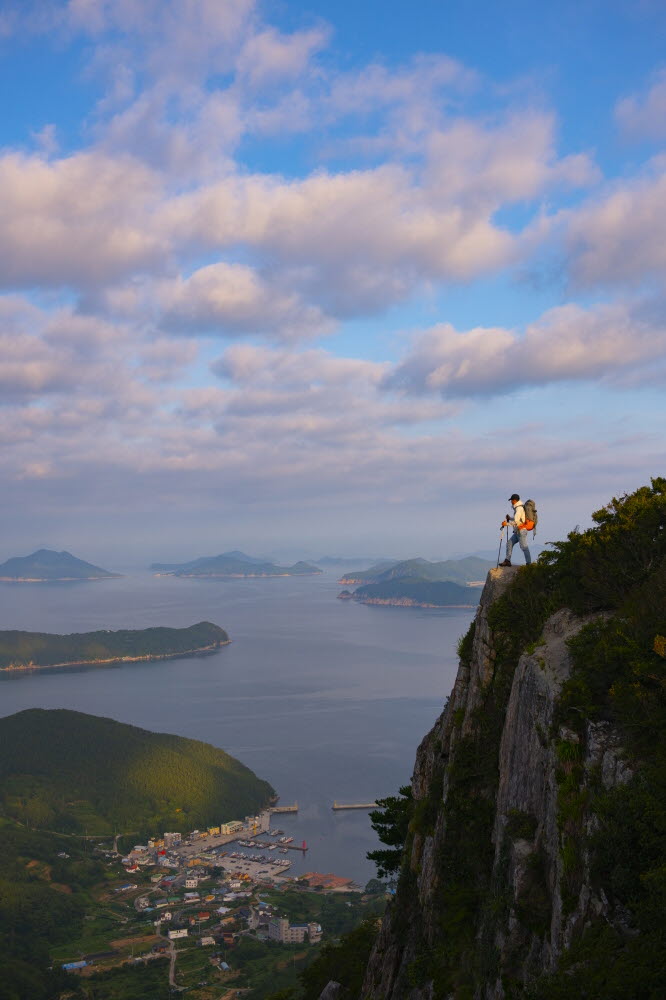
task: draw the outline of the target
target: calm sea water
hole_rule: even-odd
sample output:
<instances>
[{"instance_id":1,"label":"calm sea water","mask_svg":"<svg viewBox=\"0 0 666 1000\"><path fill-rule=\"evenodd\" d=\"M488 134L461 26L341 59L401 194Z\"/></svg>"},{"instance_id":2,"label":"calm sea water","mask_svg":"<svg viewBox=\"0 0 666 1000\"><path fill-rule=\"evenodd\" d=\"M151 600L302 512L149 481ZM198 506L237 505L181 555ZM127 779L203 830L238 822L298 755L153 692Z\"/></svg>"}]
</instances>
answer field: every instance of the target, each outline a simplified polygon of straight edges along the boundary
<instances>
[{"instance_id":1,"label":"calm sea water","mask_svg":"<svg viewBox=\"0 0 666 1000\"><path fill-rule=\"evenodd\" d=\"M298 817L280 817L280 827L311 848L304 858L290 851L294 873L313 870L350 876L364 882L375 874L364 854L378 845L365 812L331 812L332 801L367 802L393 793L410 779L416 747L436 718L452 686L457 668L455 646L474 612L470 609L429 610L362 606L337 600L336 574L267 580L203 581L161 577L135 571L117 580L67 585L0 584L0 628L68 633L103 628L140 628L153 625L186 626L202 620L213 621L228 630L233 643L208 657L4 677L0 681L0 716L31 707L65 707L109 717L146 728L204 740L225 749L273 785L284 803L299 801Z\"/></svg>"}]
</instances>

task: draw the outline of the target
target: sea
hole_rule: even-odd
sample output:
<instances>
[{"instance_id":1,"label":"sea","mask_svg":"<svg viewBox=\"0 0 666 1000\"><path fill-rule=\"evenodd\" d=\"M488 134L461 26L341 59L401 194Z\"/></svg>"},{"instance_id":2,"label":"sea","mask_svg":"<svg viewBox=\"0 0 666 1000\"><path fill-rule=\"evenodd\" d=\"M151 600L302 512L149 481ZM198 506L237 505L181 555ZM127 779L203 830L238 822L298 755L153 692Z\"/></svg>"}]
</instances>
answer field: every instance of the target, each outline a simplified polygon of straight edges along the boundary
<instances>
[{"instance_id":1,"label":"sea","mask_svg":"<svg viewBox=\"0 0 666 1000\"><path fill-rule=\"evenodd\" d=\"M368 810L333 811L333 803L368 803L393 794L410 781L417 746L437 718L454 683L457 668L456 645L475 612L473 608L427 609L362 605L338 599L340 570L315 576L263 579L199 580L155 575L148 571L128 570L120 578L68 584L0 584L0 628L62 633L155 626L184 627L206 619L225 628L233 642L211 655L131 664L0 675L0 716L33 707L68 708L115 719L154 731L172 733L212 743L231 753L274 787L282 804L298 803L298 813L275 816L275 825L308 851L290 851L291 873L330 872L365 884L376 872L366 853L380 846L369 821Z\"/></svg>"}]
</instances>

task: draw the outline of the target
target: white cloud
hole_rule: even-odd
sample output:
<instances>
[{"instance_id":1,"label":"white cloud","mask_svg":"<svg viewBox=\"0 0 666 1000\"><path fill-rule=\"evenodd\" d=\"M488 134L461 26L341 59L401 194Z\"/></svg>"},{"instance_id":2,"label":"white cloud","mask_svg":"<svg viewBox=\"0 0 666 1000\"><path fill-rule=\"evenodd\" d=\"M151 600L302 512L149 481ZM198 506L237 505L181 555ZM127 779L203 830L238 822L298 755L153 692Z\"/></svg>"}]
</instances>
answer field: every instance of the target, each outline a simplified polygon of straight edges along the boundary
<instances>
[{"instance_id":1,"label":"white cloud","mask_svg":"<svg viewBox=\"0 0 666 1000\"><path fill-rule=\"evenodd\" d=\"M322 28L296 32L290 35L283 34L270 26L252 35L245 42L237 58L236 67L242 81L254 87L298 77L309 67L313 56L327 44L329 32Z\"/></svg>"},{"instance_id":2,"label":"white cloud","mask_svg":"<svg viewBox=\"0 0 666 1000\"><path fill-rule=\"evenodd\" d=\"M624 282L638 284L654 278L663 279L666 267L666 157L654 158L647 170L638 178L614 184L604 193L565 218L567 265L573 285L610 284Z\"/></svg>"},{"instance_id":3,"label":"white cloud","mask_svg":"<svg viewBox=\"0 0 666 1000\"><path fill-rule=\"evenodd\" d=\"M165 256L166 246L151 221L151 213L159 196L160 183L157 177L136 161L126 158L111 158L95 153L81 153L55 161L9 153L0 158L0 185L3 195L0 211L0 253L4 261L0 281L6 287L26 287L40 285L75 285L104 282L121 275L153 266Z\"/></svg>"},{"instance_id":4,"label":"white cloud","mask_svg":"<svg viewBox=\"0 0 666 1000\"><path fill-rule=\"evenodd\" d=\"M183 375L184 370L194 362L197 356L198 348L196 342L189 340L185 341L172 338L158 338L141 349L138 358L138 372L141 377L149 382L160 383L166 383L173 382Z\"/></svg>"},{"instance_id":5,"label":"white cloud","mask_svg":"<svg viewBox=\"0 0 666 1000\"><path fill-rule=\"evenodd\" d=\"M163 310L161 324L164 328L191 334L215 334L232 337L254 333L291 339L329 332L333 324L318 307L305 304L296 293L284 291L264 281L254 270L244 265L219 262L199 269L186 279L163 284L158 296Z\"/></svg>"},{"instance_id":6,"label":"white cloud","mask_svg":"<svg viewBox=\"0 0 666 1000\"><path fill-rule=\"evenodd\" d=\"M253 0L128 0L69 0L67 7L67 22L71 30L100 37L107 33L119 33L125 44L132 44L134 63L148 70L152 75L177 79L204 79L213 68L219 73L231 68L240 41L250 28L255 5Z\"/></svg>"},{"instance_id":7,"label":"white cloud","mask_svg":"<svg viewBox=\"0 0 666 1000\"><path fill-rule=\"evenodd\" d=\"M502 328L477 328L459 333L449 324L440 324L418 337L411 352L386 378L385 387L412 393L439 393L445 398L488 396L509 393L523 388L572 381L620 381L633 371L644 369L654 374L655 366L661 369L661 377L666 378L666 324L652 323L642 318L640 309L619 303L601 305L587 309L571 304L549 310L538 321L527 326L523 334Z\"/></svg>"},{"instance_id":8,"label":"white cloud","mask_svg":"<svg viewBox=\"0 0 666 1000\"><path fill-rule=\"evenodd\" d=\"M471 120L459 120L445 130L433 133L428 142L428 166L426 176L428 186L444 200L473 208L480 212L492 212L504 204L531 200L554 186L583 187L598 179L598 171L586 153L559 158L556 153L554 122L552 116L533 111L513 115L499 124L488 127Z\"/></svg>"},{"instance_id":9,"label":"white cloud","mask_svg":"<svg viewBox=\"0 0 666 1000\"><path fill-rule=\"evenodd\" d=\"M208 93L196 86L179 88L175 96L168 87L158 85L142 92L133 101L110 116L101 118L95 130L98 147L110 157L127 154L147 164L151 169L159 170L172 185L185 178L191 183L193 179L215 175L234 168L233 156L245 130L238 96L230 90Z\"/></svg>"},{"instance_id":10,"label":"white cloud","mask_svg":"<svg viewBox=\"0 0 666 1000\"><path fill-rule=\"evenodd\" d=\"M380 306L404 297L418 283L432 279L468 278L508 262L515 244L510 234L493 226L485 215L467 215L454 203L435 206L427 193L415 184L407 171L395 166L337 174L319 173L292 183L260 176L230 178L175 201L168 207L169 224L177 240L198 240L201 245L215 251L243 243L268 256L273 266L289 269L294 281L338 315Z\"/></svg>"},{"instance_id":11,"label":"white cloud","mask_svg":"<svg viewBox=\"0 0 666 1000\"><path fill-rule=\"evenodd\" d=\"M239 385L251 385L265 387L279 385L283 394L292 388L310 387L322 384L332 387L349 386L353 383L361 382L371 386L377 386L387 371L388 364L335 356L319 348L297 352L257 347L250 345L233 345L213 366L213 371Z\"/></svg>"},{"instance_id":12,"label":"white cloud","mask_svg":"<svg viewBox=\"0 0 666 1000\"><path fill-rule=\"evenodd\" d=\"M654 74L654 81L646 94L628 96L618 102L615 109L616 119L621 130L626 137L633 139L653 139L660 140L666 138L666 68Z\"/></svg>"}]
</instances>

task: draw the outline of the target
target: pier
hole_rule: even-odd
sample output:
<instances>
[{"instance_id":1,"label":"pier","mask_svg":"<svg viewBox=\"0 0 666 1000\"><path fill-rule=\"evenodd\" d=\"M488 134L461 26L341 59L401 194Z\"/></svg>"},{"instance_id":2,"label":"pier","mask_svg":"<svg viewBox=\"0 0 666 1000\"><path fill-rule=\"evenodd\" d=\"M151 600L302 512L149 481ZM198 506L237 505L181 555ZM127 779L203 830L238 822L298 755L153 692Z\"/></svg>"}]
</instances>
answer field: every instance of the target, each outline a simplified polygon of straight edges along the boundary
<instances>
[{"instance_id":1,"label":"pier","mask_svg":"<svg viewBox=\"0 0 666 1000\"><path fill-rule=\"evenodd\" d=\"M296 802L292 805L278 805L270 807L268 811L272 814L289 813L298 813L298 803Z\"/></svg>"},{"instance_id":2,"label":"pier","mask_svg":"<svg viewBox=\"0 0 666 1000\"><path fill-rule=\"evenodd\" d=\"M302 844L290 843L283 843L277 842L277 846L281 849L296 850L303 852L307 851L309 849L304 840ZM263 842L253 838L254 845L259 848L268 848L272 846L276 846L275 842Z\"/></svg>"},{"instance_id":3,"label":"pier","mask_svg":"<svg viewBox=\"0 0 666 1000\"><path fill-rule=\"evenodd\" d=\"M345 810L354 810L352 809L368 810L377 809L378 807L377 802L367 803L353 803L345 804L334 801L332 809L336 811Z\"/></svg>"}]
</instances>

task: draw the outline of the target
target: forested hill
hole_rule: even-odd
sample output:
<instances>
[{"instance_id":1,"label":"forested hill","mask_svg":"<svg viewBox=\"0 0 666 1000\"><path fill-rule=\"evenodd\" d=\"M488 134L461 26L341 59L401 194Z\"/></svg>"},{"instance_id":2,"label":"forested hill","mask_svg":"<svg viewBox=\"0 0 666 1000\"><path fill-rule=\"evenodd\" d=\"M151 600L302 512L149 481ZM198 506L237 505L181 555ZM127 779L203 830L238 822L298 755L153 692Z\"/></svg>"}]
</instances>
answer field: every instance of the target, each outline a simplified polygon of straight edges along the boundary
<instances>
[{"instance_id":1,"label":"forested hill","mask_svg":"<svg viewBox=\"0 0 666 1000\"><path fill-rule=\"evenodd\" d=\"M211 651L229 642L229 636L220 626L207 622L202 622L185 628L154 627L138 630L102 630L94 632L63 635L10 630L0 632L0 670L9 670L80 664L89 664L176 657L195 652Z\"/></svg>"},{"instance_id":2,"label":"forested hill","mask_svg":"<svg viewBox=\"0 0 666 1000\"><path fill-rule=\"evenodd\" d=\"M144 834L173 830L182 832L255 813L275 794L270 785L224 751L200 741L145 730L108 719L62 709L54 710L30 709L0 720L0 807L5 815L35 827L65 832L110 833L129 830Z\"/></svg>"},{"instance_id":3,"label":"forested hill","mask_svg":"<svg viewBox=\"0 0 666 1000\"><path fill-rule=\"evenodd\" d=\"M58 552L46 549L40 549L30 555L23 557L13 557L0 564L0 580L15 582L68 582L80 580L96 580L113 578L119 575L108 571L78 558L66 551Z\"/></svg>"}]
</instances>

